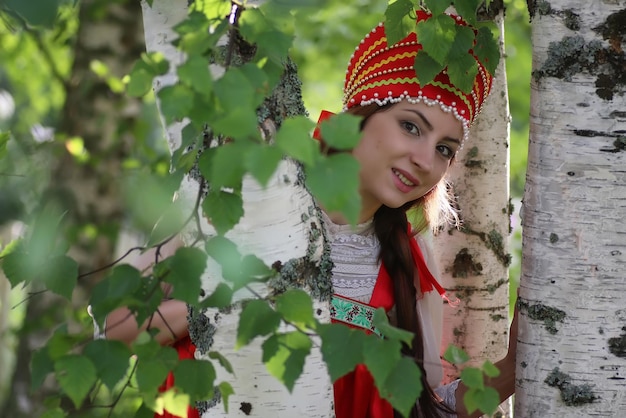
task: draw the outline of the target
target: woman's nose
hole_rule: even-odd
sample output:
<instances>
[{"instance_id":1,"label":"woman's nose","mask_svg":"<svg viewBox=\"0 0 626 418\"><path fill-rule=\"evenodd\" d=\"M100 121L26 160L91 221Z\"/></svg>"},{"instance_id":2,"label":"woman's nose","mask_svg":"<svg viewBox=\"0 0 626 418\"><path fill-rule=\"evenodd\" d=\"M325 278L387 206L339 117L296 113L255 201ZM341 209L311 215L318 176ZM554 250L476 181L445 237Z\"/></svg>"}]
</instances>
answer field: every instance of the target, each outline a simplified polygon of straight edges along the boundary
<instances>
[{"instance_id":1,"label":"woman's nose","mask_svg":"<svg viewBox=\"0 0 626 418\"><path fill-rule=\"evenodd\" d=\"M421 171L428 171L432 170L434 162L435 154L434 150L431 150L425 143L421 143L412 148L411 152L410 157L411 162L418 167Z\"/></svg>"}]
</instances>

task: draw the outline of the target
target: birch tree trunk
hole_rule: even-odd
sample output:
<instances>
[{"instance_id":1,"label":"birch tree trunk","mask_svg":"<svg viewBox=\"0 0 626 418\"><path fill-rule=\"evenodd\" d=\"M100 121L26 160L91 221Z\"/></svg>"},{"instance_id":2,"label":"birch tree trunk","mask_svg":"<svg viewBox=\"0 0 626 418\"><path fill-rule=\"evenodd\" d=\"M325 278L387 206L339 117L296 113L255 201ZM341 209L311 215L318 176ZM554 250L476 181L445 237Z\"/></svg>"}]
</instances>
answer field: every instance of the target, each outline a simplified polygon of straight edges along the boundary
<instances>
[{"instance_id":1,"label":"birch tree trunk","mask_svg":"<svg viewBox=\"0 0 626 418\"><path fill-rule=\"evenodd\" d=\"M523 253L520 297L521 303L517 368L516 417L566 416L571 417L619 417L626 411L626 313L624 301L624 272L626 268L626 225L624 221L626 194L626 99L624 95L626 86L624 45L626 22L626 10L623 2L562 0L531 5L533 54L530 142L523 220Z\"/></svg>"},{"instance_id":2,"label":"birch tree trunk","mask_svg":"<svg viewBox=\"0 0 626 418\"><path fill-rule=\"evenodd\" d=\"M292 287L304 288L312 295L318 319L329 322L328 300L331 294L329 248L324 236L320 214L309 193L304 187L300 167L291 160L283 160L265 189L247 175L243 184L244 216L237 226L225 236L236 243L242 254L255 254L268 265L280 265L280 277L269 284L255 285L252 293L245 290L236 292L233 305L226 309L210 309L203 312L190 311L190 335L197 348L196 357L207 359L209 351L217 351L228 358L234 369L233 376L218 368L217 382L227 381L232 385L235 393L229 397L229 417L330 417L333 413L333 394L330 379L317 344L307 358L303 373L291 393L267 371L261 357L262 349L258 339L248 346L235 351L237 325L244 301L258 297L264 297ZM186 16L187 0L155 0L151 7L143 1L144 21L148 51L161 51L173 65L180 65L186 58L167 44L176 37L170 28ZM270 99L265 102L258 114L270 115L263 123L264 132L275 132L284 117L305 113L300 94L300 87L294 66L288 64L281 82ZM202 183L197 175L191 174L183 181L178 197L189 202L194 202ZM210 261L203 280L203 289L208 296L222 279L219 264ZM225 416L219 393L212 401L196 405L204 418ZM178 123L166 127L172 153L179 145L183 124ZM156 90L177 80L172 67L169 74L158 80L155 86ZM204 233L214 234L211 225L202 221L201 228ZM216 78L223 72L220 68L211 68Z\"/></svg>"},{"instance_id":3,"label":"birch tree trunk","mask_svg":"<svg viewBox=\"0 0 626 418\"><path fill-rule=\"evenodd\" d=\"M460 300L459 306L455 308L448 306L444 311L443 350L450 344L463 348L470 356L472 365L480 365L487 359L494 362L506 354L508 339L508 266L511 258L508 252L509 218L509 114L504 57L504 11L499 9L494 20L500 32L500 52L502 57L495 74L492 91L470 132L470 138L461 151L448 176L456 197L462 223L460 230L450 226L435 237L435 252L441 272L442 283L449 293ZM460 370L450 365L444 369L444 379L448 381L458 378Z\"/></svg>"}]
</instances>

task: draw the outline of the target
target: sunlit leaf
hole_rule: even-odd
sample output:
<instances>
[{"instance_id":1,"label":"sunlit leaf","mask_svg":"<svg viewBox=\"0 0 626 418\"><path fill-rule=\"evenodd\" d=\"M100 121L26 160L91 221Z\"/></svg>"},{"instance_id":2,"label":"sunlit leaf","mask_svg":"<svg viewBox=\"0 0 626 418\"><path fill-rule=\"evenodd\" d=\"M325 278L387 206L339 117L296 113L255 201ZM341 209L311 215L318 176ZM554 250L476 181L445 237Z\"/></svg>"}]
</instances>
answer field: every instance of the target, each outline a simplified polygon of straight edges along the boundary
<instances>
[{"instance_id":1,"label":"sunlit leaf","mask_svg":"<svg viewBox=\"0 0 626 418\"><path fill-rule=\"evenodd\" d=\"M190 404L190 398L187 394L178 392L173 388L159 394L156 401L158 410L164 410L175 416L180 417L186 416L188 408Z\"/></svg>"},{"instance_id":2,"label":"sunlit leaf","mask_svg":"<svg viewBox=\"0 0 626 418\"><path fill-rule=\"evenodd\" d=\"M269 306L267 301L261 300L252 300L246 304L241 314L237 331L236 349L246 345L256 337L267 335L276 331L280 323L280 315Z\"/></svg>"},{"instance_id":3,"label":"sunlit leaf","mask_svg":"<svg viewBox=\"0 0 626 418\"><path fill-rule=\"evenodd\" d=\"M263 344L263 360L268 371L275 377L284 384L291 393L295 384L302 372L306 357L310 352L312 342L308 336L300 332L295 331L282 334L275 334L269 337Z\"/></svg>"},{"instance_id":4,"label":"sunlit leaf","mask_svg":"<svg viewBox=\"0 0 626 418\"><path fill-rule=\"evenodd\" d=\"M228 402L230 395L234 394L234 391L232 387L228 382L224 381L219 384L218 387L219 390L223 401L225 412L228 413L229 407L229 402Z\"/></svg>"},{"instance_id":5,"label":"sunlit leaf","mask_svg":"<svg viewBox=\"0 0 626 418\"><path fill-rule=\"evenodd\" d=\"M462 381L467 387L472 388L480 389L480 390L484 389L484 381L483 374L481 370L473 367L468 367L463 369L461 373L460 377Z\"/></svg>"},{"instance_id":6,"label":"sunlit leaf","mask_svg":"<svg viewBox=\"0 0 626 418\"><path fill-rule=\"evenodd\" d=\"M91 389L96 380L96 368L92 362L85 356L71 354L63 357L55 361L54 365L56 378L64 392L72 401L75 407L79 408L85 398Z\"/></svg>"},{"instance_id":7,"label":"sunlit leaf","mask_svg":"<svg viewBox=\"0 0 626 418\"><path fill-rule=\"evenodd\" d=\"M469 357L467 353L461 349L451 344L447 348L444 354L443 358L447 361L453 364L458 364L456 365L462 364L468 361Z\"/></svg>"},{"instance_id":8,"label":"sunlit leaf","mask_svg":"<svg viewBox=\"0 0 626 418\"><path fill-rule=\"evenodd\" d=\"M487 360L483 363L482 368L482 370L486 376L492 378L496 377L500 375L500 371L493 363L488 360Z\"/></svg>"},{"instance_id":9,"label":"sunlit leaf","mask_svg":"<svg viewBox=\"0 0 626 418\"><path fill-rule=\"evenodd\" d=\"M208 354L210 359L217 360L220 365L230 374L234 374L234 371L230 362L221 353L214 351L212 351Z\"/></svg>"},{"instance_id":10,"label":"sunlit leaf","mask_svg":"<svg viewBox=\"0 0 626 418\"><path fill-rule=\"evenodd\" d=\"M286 321L300 328L312 327L314 324L314 317L312 301L310 296L302 290L298 289L290 289L276 298L276 311L280 313Z\"/></svg>"},{"instance_id":11,"label":"sunlit leaf","mask_svg":"<svg viewBox=\"0 0 626 418\"><path fill-rule=\"evenodd\" d=\"M186 84L201 94L207 95L212 92L212 77L208 65L209 64L207 59L198 55L192 55L183 64L177 67L177 71L180 81Z\"/></svg>"}]
</instances>

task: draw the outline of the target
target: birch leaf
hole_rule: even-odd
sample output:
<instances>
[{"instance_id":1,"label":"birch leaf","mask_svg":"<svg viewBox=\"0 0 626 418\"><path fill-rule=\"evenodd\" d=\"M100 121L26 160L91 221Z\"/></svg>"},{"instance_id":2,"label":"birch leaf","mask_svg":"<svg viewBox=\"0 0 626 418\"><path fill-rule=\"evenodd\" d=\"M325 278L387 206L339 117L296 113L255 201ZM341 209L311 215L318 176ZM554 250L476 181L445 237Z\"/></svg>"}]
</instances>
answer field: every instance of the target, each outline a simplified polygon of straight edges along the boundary
<instances>
[{"instance_id":1,"label":"birch leaf","mask_svg":"<svg viewBox=\"0 0 626 418\"><path fill-rule=\"evenodd\" d=\"M408 35L415 25L413 19L407 18L409 14L413 9L413 3L409 0L398 0L393 3L389 4L385 12L385 32L387 39L387 44L392 45L399 41Z\"/></svg>"},{"instance_id":2,"label":"birch leaf","mask_svg":"<svg viewBox=\"0 0 626 418\"><path fill-rule=\"evenodd\" d=\"M180 361L173 371L175 386L181 389L183 393L189 395L190 401L193 402L200 400L206 400L212 395L213 391L214 381L216 377L216 372L211 362L207 361L192 359L186 359Z\"/></svg>"},{"instance_id":3,"label":"birch leaf","mask_svg":"<svg viewBox=\"0 0 626 418\"><path fill-rule=\"evenodd\" d=\"M278 148L266 145L257 145L255 144L250 147L246 154L245 161L245 166L250 173L262 186L266 186L273 173L275 172L278 164L282 158L282 154Z\"/></svg>"},{"instance_id":4,"label":"birch leaf","mask_svg":"<svg viewBox=\"0 0 626 418\"><path fill-rule=\"evenodd\" d=\"M88 343L83 352L93 363L96 368L97 375L108 388L112 391L115 386L124 376L129 366L129 361L131 353L128 347L120 341L110 340L95 340Z\"/></svg>"},{"instance_id":5,"label":"birch leaf","mask_svg":"<svg viewBox=\"0 0 626 418\"><path fill-rule=\"evenodd\" d=\"M201 282L201 277L205 270L207 256L205 252L197 248L189 247L182 247L176 250L174 255L166 260L170 269L169 274L165 276L165 281L173 285L172 297L186 302L189 304L196 304L199 298Z\"/></svg>"},{"instance_id":6,"label":"birch leaf","mask_svg":"<svg viewBox=\"0 0 626 418\"><path fill-rule=\"evenodd\" d=\"M324 324L319 326L318 332L322 340L322 345L321 350L324 360L327 365L330 376L333 382L353 370L357 364L363 363L363 348L367 335L360 330L352 329L342 324Z\"/></svg>"},{"instance_id":7,"label":"birch leaf","mask_svg":"<svg viewBox=\"0 0 626 418\"><path fill-rule=\"evenodd\" d=\"M276 311L283 315L284 319L289 322L300 328L308 328L314 326L314 320L312 300L304 291L297 289L290 289L276 298Z\"/></svg>"},{"instance_id":8,"label":"birch leaf","mask_svg":"<svg viewBox=\"0 0 626 418\"><path fill-rule=\"evenodd\" d=\"M273 335L264 342L263 347L263 361L266 365L267 370L284 384L291 393L296 381L301 375L306 357L310 352L312 344L310 338L306 335L297 331L287 333Z\"/></svg>"},{"instance_id":9,"label":"birch leaf","mask_svg":"<svg viewBox=\"0 0 626 418\"><path fill-rule=\"evenodd\" d=\"M378 328L385 337L385 338L402 341L410 346L413 340L413 333L393 326L389 322L388 318L383 308L378 308L374 314L373 321L373 325Z\"/></svg>"},{"instance_id":10,"label":"birch leaf","mask_svg":"<svg viewBox=\"0 0 626 418\"><path fill-rule=\"evenodd\" d=\"M221 382L218 386L221 396L223 400L225 412L228 413L229 407L229 402L228 402L230 395L234 394L234 391L230 383L223 381L225 382Z\"/></svg>"},{"instance_id":11,"label":"birch leaf","mask_svg":"<svg viewBox=\"0 0 626 418\"><path fill-rule=\"evenodd\" d=\"M313 122L303 116L297 116L285 120L276 135L276 145L289 156L299 161L308 166L312 165L319 154L319 144L311 138L310 131L314 126Z\"/></svg>"},{"instance_id":12,"label":"birch leaf","mask_svg":"<svg viewBox=\"0 0 626 418\"><path fill-rule=\"evenodd\" d=\"M437 74L438 74L444 69L444 65L439 63L431 57L424 50L420 50L417 54L415 58L414 64L414 68L416 72L416 75L419 81L420 85L424 86L432 82Z\"/></svg>"},{"instance_id":13,"label":"birch leaf","mask_svg":"<svg viewBox=\"0 0 626 418\"><path fill-rule=\"evenodd\" d=\"M440 64L445 65L445 61L456 35L456 25L454 21L450 16L443 14L444 15L434 16L427 20L421 21L416 25L417 38L423 46L423 50L431 57Z\"/></svg>"},{"instance_id":14,"label":"birch leaf","mask_svg":"<svg viewBox=\"0 0 626 418\"><path fill-rule=\"evenodd\" d=\"M472 25L476 25L476 12L481 1L482 0L454 0L454 6L459 15L462 16L465 21Z\"/></svg>"},{"instance_id":15,"label":"birch leaf","mask_svg":"<svg viewBox=\"0 0 626 418\"><path fill-rule=\"evenodd\" d=\"M213 225L219 234L223 235L238 223L243 214L243 201L241 197L238 193L233 193L222 191L211 191L204 200L202 204L203 211L210 219Z\"/></svg>"},{"instance_id":16,"label":"birch leaf","mask_svg":"<svg viewBox=\"0 0 626 418\"><path fill-rule=\"evenodd\" d=\"M393 369L401 357L400 350L402 345L396 340L386 340L374 335L369 335L367 343L363 348L363 353L366 366L374 378L377 386L382 386Z\"/></svg>"},{"instance_id":17,"label":"birch leaf","mask_svg":"<svg viewBox=\"0 0 626 418\"><path fill-rule=\"evenodd\" d=\"M84 356L71 354L62 357L56 361L54 365L56 378L64 392L72 401L75 407L78 409L96 381L96 369L91 360Z\"/></svg>"},{"instance_id":18,"label":"birch leaf","mask_svg":"<svg viewBox=\"0 0 626 418\"><path fill-rule=\"evenodd\" d=\"M332 148L340 150L351 150L357 145L361 137L360 125L362 120L362 118L346 113L342 113L334 116L322 122L320 126L321 134L327 144Z\"/></svg>"},{"instance_id":19,"label":"birch leaf","mask_svg":"<svg viewBox=\"0 0 626 418\"><path fill-rule=\"evenodd\" d=\"M406 357L402 357L396 364L393 370L391 371L383 388L378 387L384 398L388 400L395 409L399 411L406 417L409 413L423 389L421 381L421 372L412 358Z\"/></svg>"},{"instance_id":20,"label":"birch leaf","mask_svg":"<svg viewBox=\"0 0 626 418\"><path fill-rule=\"evenodd\" d=\"M473 367L468 367L463 369L461 373L461 379L466 386L470 388L473 388L481 390L484 389L484 382L483 375L481 370Z\"/></svg>"},{"instance_id":21,"label":"birch leaf","mask_svg":"<svg viewBox=\"0 0 626 418\"><path fill-rule=\"evenodd\" d=\"M276 331L280 323L280 315L270 308L267 301L261 300L252 300L246 304L241 314L237 331L236 349L240 348L246 345L256 337L267 335Z\"/></svg>"}]
</instances>

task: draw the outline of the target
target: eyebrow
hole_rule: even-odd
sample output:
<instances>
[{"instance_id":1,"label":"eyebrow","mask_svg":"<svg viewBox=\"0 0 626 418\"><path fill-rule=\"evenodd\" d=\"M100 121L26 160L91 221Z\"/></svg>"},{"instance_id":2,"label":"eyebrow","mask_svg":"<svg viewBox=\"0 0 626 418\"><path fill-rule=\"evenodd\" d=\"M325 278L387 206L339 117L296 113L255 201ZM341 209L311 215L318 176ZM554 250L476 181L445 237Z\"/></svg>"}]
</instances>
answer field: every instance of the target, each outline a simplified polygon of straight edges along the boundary
<instances>
[{"instance_id":1,"label":"eyebrow","mask_svg":"<svg viewBox=\"0 0 626 418\"><path fill-rule=\"evenodd\" d=\"M402 110L416 114L423 122L428 130L431 131L433 130L433 126L423 113L418 110L414 109L402 109ZM459 139L447 136L443 139L456 143L460 146L461 142Z\"/></svg>"}]
</instances>

